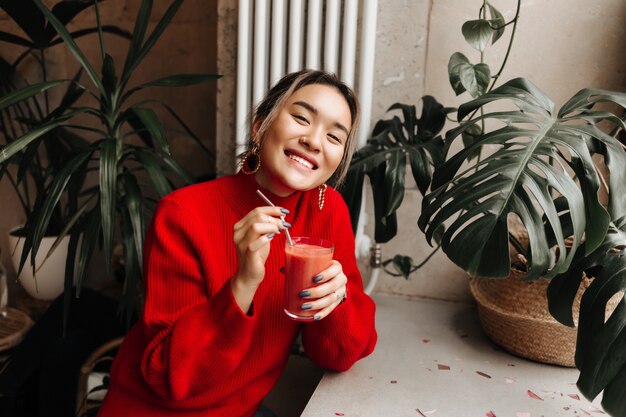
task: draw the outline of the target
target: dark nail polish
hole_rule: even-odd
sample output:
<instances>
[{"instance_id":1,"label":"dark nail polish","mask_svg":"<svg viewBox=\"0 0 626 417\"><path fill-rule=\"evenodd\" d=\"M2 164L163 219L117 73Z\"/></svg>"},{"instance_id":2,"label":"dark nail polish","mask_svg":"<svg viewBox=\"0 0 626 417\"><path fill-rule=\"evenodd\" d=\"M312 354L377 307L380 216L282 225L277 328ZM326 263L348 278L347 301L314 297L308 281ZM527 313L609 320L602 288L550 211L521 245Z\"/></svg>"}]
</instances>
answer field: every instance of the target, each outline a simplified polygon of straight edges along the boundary
<instances>
[{"instance_id":1,"label":"dark nail polish","mask_svg":"<svg viewBox=\"0 0 626 417\"><path fill-rule=\"evenodd\" d=\"M314 321L318 321L321 320L321 317L316 315L315 317L314 315Z\"/></svg>"},{"instance_id":2,"label":"dark nail polish","mask_svg":"<svg viewBox=\"0 0 626 417\"><path fill-rule=\"evenodd\" d=\"M284 214L288 214L291 212L288 209L284 208L280 208L280 211Z\"/></svg>"},{"instance_id":3,"label":"dark nail polish","mask_svg":"<svg viewBox=\"0 0 626 417\"><path fill-rule=\"evenodd\" d=\"M275 233L270 233L266 235L267 238L271 240L275 235Z\"/></svg>"},{"instance_id":4,"label":"dark nail polish","mask_svg":"<svg viewBox=\"0 0 626 417\"><path fill-rule=\"evenodd\" d=\"M313 282L316 283L320 282L323 278L321 275L317 275L313 278Z\"/></svg>"},{"instance_id":5,"label":"dark nail polish","mask_svg":"<svg viewBox=\"0 0 626 417\"><path fill-rule=\"evenodd\" d=\"M284 227L289 228L293 227L292 226L289 222L283 221L282 223Z\"/></svg>"},{"instance_id":6,"label":"dark nail polish","mask_svg":"<svg viewBox=\"0 0 626 417\"><path fill-rule=\"evenodd\" d=\"M311 304L307 303L303 304L302 303L301 309L304 310L310 310L312 308Z\"/></svg>"},{"instance_id":7,"label":"dark nail polish","mask_svg":"<svg viewBox=\"0 0 626 417\"><path fill-rule=\"evenodd\" d=\"M312 294L311 293L309 290L304 290L300 292L299 291L299 296L303 298L308 297Z\"/></svg>"},{"instance_id":8,"label":"dark nail polish","mask_svg":"<svg viewBox=\"0 0 626 417\"><path fill-rule=\"evenodd\" d=\"M284 274L285 270L284 266L280 268L279 271L279 272Z\"/></svg>"}]
</instances>

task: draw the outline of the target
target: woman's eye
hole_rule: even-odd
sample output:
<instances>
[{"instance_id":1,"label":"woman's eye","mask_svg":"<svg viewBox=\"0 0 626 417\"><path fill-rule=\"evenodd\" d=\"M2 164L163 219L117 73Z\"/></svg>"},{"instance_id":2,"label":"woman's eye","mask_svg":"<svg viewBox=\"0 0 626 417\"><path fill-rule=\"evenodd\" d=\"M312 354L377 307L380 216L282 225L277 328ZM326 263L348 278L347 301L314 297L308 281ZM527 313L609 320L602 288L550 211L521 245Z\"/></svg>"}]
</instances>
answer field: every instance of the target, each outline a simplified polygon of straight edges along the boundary
<instances>
[{"instance_id":1,"label":"woman's eye","mask_svg":"<svg viewBox=\"0 0 626 417\"><path fill-rule=\"evenodd\" d=\"M304 116L296 114L294 114L293 117L297 119L306 123L308 123L308 121Z\"/></svg>"},{"instance_id":2,"label":"woman's eye","mask_svg":"<svg viewBox=\"0 0 626 417\"><path fill-rule=\"evenodd\" d=\"M340 138L339 138L333 134L328 134L328 138L329 137L334 141L338 143L342 143Z\"/></svg>"}]
</instances>

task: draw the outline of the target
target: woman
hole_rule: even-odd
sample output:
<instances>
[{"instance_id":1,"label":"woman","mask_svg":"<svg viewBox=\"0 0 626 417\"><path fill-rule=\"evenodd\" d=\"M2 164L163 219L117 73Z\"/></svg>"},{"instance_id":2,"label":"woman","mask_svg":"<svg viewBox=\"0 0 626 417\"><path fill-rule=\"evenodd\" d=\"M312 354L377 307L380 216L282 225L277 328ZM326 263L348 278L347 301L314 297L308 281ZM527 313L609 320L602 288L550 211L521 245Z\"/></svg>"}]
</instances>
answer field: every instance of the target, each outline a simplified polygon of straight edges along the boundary
<instances>
[{"instance_id":1,"label":"woman","mask_svg":"<svg viewBox=\"0 0 626 417\"><path fill-rule=\"evenodd\" d=\"M358 122L358 107L353 92L332 74L307 70L287 75L270 90L253 115L250 145L238 174L183 188L165 197L159 204L145 242L144 264L146 295L143 319L131 330L116 357L111 374L110 388L100 411L100 416L253 416L283 371L297 335L302 331L302 342L308 358L321 367L342 372L373 351L377 338L374 323L375 304L364 292L354 253L354 241L348 211L340 195L324 183L335 174L338 181L343 179L351 156ZM283 311L285 228L290 228L292 235L317 237L329 240L335 245L333 265L311 279L311 287L301 292L303 310L316 311L314 322L303 323L290 320ZM277 207L268 206L255 192L260 189Z\"/></svg>"}]
</instances>

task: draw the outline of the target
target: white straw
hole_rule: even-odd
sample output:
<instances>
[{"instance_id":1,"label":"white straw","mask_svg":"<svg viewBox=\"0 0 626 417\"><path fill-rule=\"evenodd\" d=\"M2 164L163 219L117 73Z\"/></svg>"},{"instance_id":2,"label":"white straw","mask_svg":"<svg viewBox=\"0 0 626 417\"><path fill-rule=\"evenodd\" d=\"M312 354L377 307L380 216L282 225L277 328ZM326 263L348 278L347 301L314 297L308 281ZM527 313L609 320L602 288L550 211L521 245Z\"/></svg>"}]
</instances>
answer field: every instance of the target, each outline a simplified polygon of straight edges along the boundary
<instances>
[{"instance_id":1,"label":"white straw","mask_svg":"<svg viewBox=\"0 0 626 417\"><path fill-rule=\"evenodd\" d=\"M256 191L259 196L267 203L273 207L276 207L261 191L257 189ZM290 236L289 232L287 228L285 228L286 235L288 239L290 246L294 246L294 244ZM285 221L285 217L284 216L280 216L280 217L283 222Z\"/></svg>"}]
</instances>

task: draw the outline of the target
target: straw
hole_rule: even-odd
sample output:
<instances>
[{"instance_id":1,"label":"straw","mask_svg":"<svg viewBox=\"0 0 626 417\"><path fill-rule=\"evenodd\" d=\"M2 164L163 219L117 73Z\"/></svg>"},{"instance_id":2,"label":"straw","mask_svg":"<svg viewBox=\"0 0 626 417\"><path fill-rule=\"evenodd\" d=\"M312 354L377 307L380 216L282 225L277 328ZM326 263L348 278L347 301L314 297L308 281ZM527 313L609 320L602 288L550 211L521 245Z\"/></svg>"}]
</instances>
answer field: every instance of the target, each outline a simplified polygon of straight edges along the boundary
<instances>
[{"instance_id":1,"label":"straw","mask_svg":"<svg viewBox=\"0 0 626 417\"><path fill-rule=\"evenodd\" d=\"M256 191L259 196L267 203L273 207L276 207L261 191L257 189ZM286 228L285 230L290 246L294 246L294 244L289 233L288 229ZM285 217L284 216L280 216L280 217L283 222L285 221Z\"/></svg>"}]
</instances>

